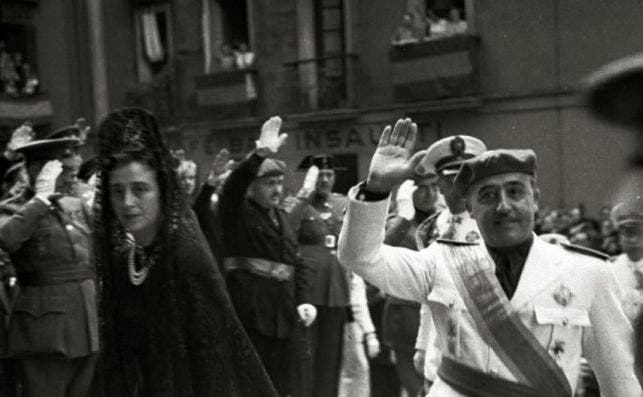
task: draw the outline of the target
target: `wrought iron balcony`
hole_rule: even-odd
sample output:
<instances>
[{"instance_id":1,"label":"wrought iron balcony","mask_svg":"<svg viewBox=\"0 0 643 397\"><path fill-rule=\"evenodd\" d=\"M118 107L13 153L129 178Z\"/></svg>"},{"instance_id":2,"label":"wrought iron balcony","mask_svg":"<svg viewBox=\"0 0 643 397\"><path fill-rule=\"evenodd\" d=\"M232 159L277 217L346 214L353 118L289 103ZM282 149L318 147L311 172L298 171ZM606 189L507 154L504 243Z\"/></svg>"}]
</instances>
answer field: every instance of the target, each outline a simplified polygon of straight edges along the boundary
<instances>
[{"instance_id":1,"label":"wrought iron balcony","mask_svg":"<svg viewBox=\"0 0 643 397\"><path fill-rule=\"evenodd\" d=\"M398 46L392 46L389 52L389 58L392 66L393 96L395 102L400 103L414 102L471 96L479 93L477 48L479 40L476 36L461 34L446 37Z\"/></svg>"}]
</instances>

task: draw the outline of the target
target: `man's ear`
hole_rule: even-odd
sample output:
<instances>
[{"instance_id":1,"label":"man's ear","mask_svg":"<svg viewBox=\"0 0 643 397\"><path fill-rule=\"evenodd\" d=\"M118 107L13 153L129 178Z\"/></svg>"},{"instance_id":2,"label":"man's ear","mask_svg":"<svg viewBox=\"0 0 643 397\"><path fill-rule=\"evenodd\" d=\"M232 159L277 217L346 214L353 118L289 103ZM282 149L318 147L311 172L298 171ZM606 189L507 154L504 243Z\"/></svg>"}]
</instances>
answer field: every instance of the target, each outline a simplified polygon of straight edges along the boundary
<instances>
[{"instance_id":1,"label":"man's ear","mask_svg":"<svg viewBox=\"0 0 643 397\"><path fill-rule=\"evenodd\" d=\"M538 212L539 208L540 196L540 192L539 188L534 188L533 191L533 196L534 202L535 212Z\"/></svg>"}]
</instances>

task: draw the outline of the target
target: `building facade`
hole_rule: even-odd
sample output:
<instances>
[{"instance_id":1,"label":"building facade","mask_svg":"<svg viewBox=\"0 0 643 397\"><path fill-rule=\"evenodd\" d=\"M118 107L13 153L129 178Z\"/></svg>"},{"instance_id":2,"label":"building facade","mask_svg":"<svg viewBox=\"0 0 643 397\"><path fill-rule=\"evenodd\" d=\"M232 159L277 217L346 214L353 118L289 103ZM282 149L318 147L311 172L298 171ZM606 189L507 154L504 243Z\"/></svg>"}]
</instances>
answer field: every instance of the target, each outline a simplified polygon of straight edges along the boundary
<instances>
[{"instance_id":1,"label":"building facade","mask_svg":"<svg viewBox=\"0 0 643 397\"><path fill-rule=\"evenodd\" d=\"M49 124L54 127L71 122L79 114L95 121L111 108L132 104L149 108L160 116L172 146L185 148L187 155L197 161L203 178L215 153L225 146L238 158L252 148L262 122L274 113L282 116L289 139L280 157L286 160L293 172L289 187L295 190L304 176L294 170L304 155L323 152L336 155L346 170L339 173L339 191L366 177L369 160L383 127L401 117L412 117L420 126L418 149L427 147L436 139L455 134L469 134L484 140L489 147L531 147L538 153L542 196L545 206L586 204L591 211L609 202L635 138L597 121L585 112L578 94L580 80L597 67L609 61L639 51L643 31L637 26L643 14L639 1L561 0L536 1L482 0L70 0L60 1L12 1L31 8L35 16L38 65L52 107ZM411 21L407 27L419 40L399 45L392 44L407 13ZM450 35L439 31L443 20L453 16L454 8L466 24Z\"/></svg>"}]
</instances>

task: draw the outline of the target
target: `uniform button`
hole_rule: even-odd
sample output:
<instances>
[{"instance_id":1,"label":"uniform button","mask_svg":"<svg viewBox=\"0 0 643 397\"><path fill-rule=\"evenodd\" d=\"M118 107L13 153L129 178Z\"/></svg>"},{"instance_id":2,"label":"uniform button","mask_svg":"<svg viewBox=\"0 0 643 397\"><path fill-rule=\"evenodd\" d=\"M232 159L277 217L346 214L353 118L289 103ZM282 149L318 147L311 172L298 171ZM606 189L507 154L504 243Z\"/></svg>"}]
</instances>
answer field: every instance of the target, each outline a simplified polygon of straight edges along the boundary
<instances>
[{"instance_id":1,"label":"uniform button","mask_svg":"<svg viewBox=\"0 0 643 397\"><path fill-rule=\"evenodd\" d=\"M71 231L75 228L71 225L69 224L65 226L66 230Z\"/></svg>"},{"instance_id":2,"label":"uniform button","mask_svg":"<svg viewBox=\"0 0 643 397\"><path fill-rule=\"evenodd\" d=\"M565 328L569 323L569 322L568 318L563 318L562 320L562 324Z\"/></svg>"},{"instance_id":3,"label":"uniform button","mask_svg":"<svg viewBox=\"0 0 643 397\"><path fill-rule=\"evenodd\" d=\"M448 307L451 308L453 308L455 303L454 300L450 300L448 303Z\"/></svg>"},{"instance_id":4,"label":"uniform button","mask_svg":"<svg viewBox=\"0 0 643 397\"><path fill-rule=\"evenodd\" d=\"M498 370L494 368L493 368L489 370L489 373L493 376L497 376L498 374Z\"/></svg>"}]
</instances>

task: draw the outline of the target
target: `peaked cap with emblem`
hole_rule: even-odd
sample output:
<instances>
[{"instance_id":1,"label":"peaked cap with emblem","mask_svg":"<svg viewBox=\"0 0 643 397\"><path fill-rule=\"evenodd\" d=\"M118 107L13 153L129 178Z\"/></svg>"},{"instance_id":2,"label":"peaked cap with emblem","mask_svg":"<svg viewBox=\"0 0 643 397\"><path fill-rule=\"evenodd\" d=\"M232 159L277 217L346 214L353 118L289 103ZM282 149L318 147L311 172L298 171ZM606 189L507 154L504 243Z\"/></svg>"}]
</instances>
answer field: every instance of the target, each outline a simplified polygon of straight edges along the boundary
<instances>
[{"instance_id":1,"label":"peaked cap with emblem","mask_svg":"<svg viewBox=\"0 0 643 397\"><path fill-rule=\"evenodd\" d=\"M473 158L463 162L459 171L455 178L453 187L458 195L465 196L469 188L477 182L485 178L492 176L509 173L522 173L536 176L536 155L534 151L529 149L498 149L485 152Z\"/></svg>"},{"instance_id":2,"label":"peaked cap with emblem","mask_svg":"<svg viewBox=\"0 0 643 397\"><path fill-rule=\"evenodd\" d=\"M639 148L631 160L632 164L637 167L643 167L643 53L639 53L609 63L590 75L585 81L585 100L587 108L597 117L608 122L635 130L638 134L639 142Z\"/></svg>"},{"instance_id":3,"label":"peaked cap with emblem","mask_svg":"<svg viewBox=\"0 0 643 397\"><path fill-rule=\"evenodd\" d=\"M586 99L587 105L592 112L600 118L623 126L639 128L643 127L643 52L606 64L588 77L585 82L586 88Z\"/></svg>"},{"instance_id":4,"label":"peaked cap with emblem","mask_svg":"<svg viewBox=\"0 0 643 397\"><path fill-rule=\"evenodd\" d=\"M44 161L56 159L75 153L76 149L83 143L77 138L61 138L59 139L49 139L35 140L28 143L17 148L14 152L23 154L27 162L36 161Z\"/></svg>"},{"instance_id":5,"label":"peaked cap with emblem","mask_svg":"<svg viewBox=\"0 0 643 397\"><path fill-rule=\"evenodd\" d=\"M420 166L428 173L436 175L440 173L447 174L455 174L463 162L480 154L487 150L486 145L480 140L474 137L465 135L458 135L441 139L430 145L425 156L421 161Z\"/></svg>"},{"instance_id":6,"label":"peaked cap with emblem","mask_svg":"<svg viewBox=\"0 0 643 397\"><path fill-rule=\"evenodd\" d=\"M619 227L631 225L639 225L643 224L643 201L640 195L636 195L628 198L625 200L619 203L612 209L610 217L615 226Z\"/></svg>"}]
</instances>

